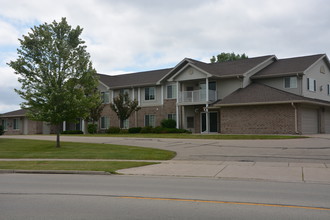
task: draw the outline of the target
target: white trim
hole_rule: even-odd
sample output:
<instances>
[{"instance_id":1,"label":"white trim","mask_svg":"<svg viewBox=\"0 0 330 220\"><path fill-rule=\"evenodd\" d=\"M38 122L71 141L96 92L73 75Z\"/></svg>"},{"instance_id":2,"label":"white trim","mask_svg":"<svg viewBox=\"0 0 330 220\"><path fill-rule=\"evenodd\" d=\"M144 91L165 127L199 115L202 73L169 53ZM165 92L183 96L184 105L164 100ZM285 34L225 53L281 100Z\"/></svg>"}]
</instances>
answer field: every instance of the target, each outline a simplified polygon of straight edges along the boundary
<instances>
[{"instance_id":1,"label":"white trim","mask_svg":"<svg viewBox=\"0 0 330 220\"><path fill-rule=\"evenodd\" d=\"M165 86L161 85L161 105L165 104L164 103L164 87Z\"/></svg>"},{"instance_id":2,"label":"white trim","mask_svg":"<svg viewBox=\"0 0 330 220\"><path fill-rule=\"evenodd\" d=\"M206 77L212 77L213 75L198 67L190 63L187 64L183 67L175 74L170 78L169 77L168 81L175 81L175 78L179 75L189 67L190 67L194 68L198 70L202 73L206 75Z\"/></svg>"},{"instance_id":3,"label":"white trim","mask_svg":"<svg viewBox=\"0 0 330 220\"><path fill-rule=\"evenodd\" d=\"M138 104L140 107L141 103L141 89L142 88L138 87Z\"/></svg>"},{"instance_id":4,"label":"white trim","mask_svg":"<svg viewBox=\"0 0 330 220\"><path fill-rule=\"evenodd\" d=\"M111 88L108 86L100 80L98 80L100 83L101 84L109 90Z\"/></svg>"}]
</instances>

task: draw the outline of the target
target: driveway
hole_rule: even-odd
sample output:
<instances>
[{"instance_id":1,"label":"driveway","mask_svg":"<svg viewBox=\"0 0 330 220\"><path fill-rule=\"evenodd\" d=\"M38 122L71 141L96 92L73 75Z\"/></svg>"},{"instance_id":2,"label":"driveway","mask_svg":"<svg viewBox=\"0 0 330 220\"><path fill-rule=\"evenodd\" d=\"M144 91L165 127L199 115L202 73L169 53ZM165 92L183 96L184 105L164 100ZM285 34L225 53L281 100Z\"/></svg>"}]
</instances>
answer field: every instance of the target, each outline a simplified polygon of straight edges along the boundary
<instances>
[{"instance_id":1,"label":"driveway","mask_svg":"<svg viewBox=\"0 0 330 220\"><path fill-rule=\"evenodd\" d=\"M111 144L128 145L163 149L177 152L177 156L173 160L204 161L229 161L252 162L281 162L314 163L330 163L330 134L325 135L312 135L308 138L283 140L206 140L184 139L143 138L113 137L93 137L71 136L61 136L61 141L96 143ZM0 138L35 139L44 140L55 140L55 136L39 135L27 135L7 136L0 136Z\"/></svg>"}]
</instances>

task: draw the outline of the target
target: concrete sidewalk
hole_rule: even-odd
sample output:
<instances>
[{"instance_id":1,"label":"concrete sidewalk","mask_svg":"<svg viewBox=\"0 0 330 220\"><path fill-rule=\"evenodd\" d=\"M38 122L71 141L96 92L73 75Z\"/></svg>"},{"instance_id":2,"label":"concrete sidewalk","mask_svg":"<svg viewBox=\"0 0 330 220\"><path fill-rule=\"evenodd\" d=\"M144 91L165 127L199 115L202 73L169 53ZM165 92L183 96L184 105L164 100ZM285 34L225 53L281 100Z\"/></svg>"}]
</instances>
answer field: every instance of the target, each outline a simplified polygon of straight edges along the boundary
<instances>
[{"instance_id":1,"label":"concrete sidewalk","mask_svg":"<svg viewBox=\"0 0 330 220\"><path fill-rule=\"evenodd\" d=\"M147 161L150 162L159 162L160 164L122 170L117 171L120 173L130 175L150 175L173 176L196 177L222 178L255 180L278 181L287 182L312 182L330 184L330 134L325 135L314 135L307 139L273 140L224 140L180 139L140 138L116 137L94 137L72 136L63 136L62 141L93 143L128 145L157 148L159 149L170 150L177 152L177 156L172 160L168 161ZM45 140L54 140L54 136L40 135L19 135L15 136L1 136L0 138L34 139ZM39 159L42 160L53 160L51 159Z\"/></svg>"},{"instance_id":2,"label":"concrete sidewalk","mask_svg":"<svg viewBox=\"0 0 330 220\"><path fill-rule=\"evenodd\" d=\"M220 178L229 179L263 180L268 181L291 182L298 182L319 183L330 184L330 164L320 163L288 163L278 162L274 163L262 162L245 162L223 161L218 162L212 161L177 161L173 160L171 161L167 161L160 164L134 168L119 170L116 172L128 175L146 175L169 176L198 177Z\"/></svg>"}]
</instances>

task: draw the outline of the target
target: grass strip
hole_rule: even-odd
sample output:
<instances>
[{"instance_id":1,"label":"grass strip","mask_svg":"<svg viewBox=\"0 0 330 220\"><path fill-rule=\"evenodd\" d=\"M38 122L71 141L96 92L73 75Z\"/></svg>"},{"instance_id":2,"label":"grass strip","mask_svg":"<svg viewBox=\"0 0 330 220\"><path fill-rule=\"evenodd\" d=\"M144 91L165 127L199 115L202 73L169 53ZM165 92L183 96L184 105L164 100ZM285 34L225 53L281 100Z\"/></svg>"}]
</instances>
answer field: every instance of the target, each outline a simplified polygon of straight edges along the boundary
<instances>
[{"instance_id":1,"label":"grass strip","mask_svg":"<svg viewBox=\"0 0 330 220\"><path fill-rule=\"evenodd\" d=\"M66 142L61 142L61 148L55 148L55 142L53 141L30 140L16 139L0 139L0 158L35 158L70 159L113 159L136 160L168 160L173 158L176 154L175 152L158 149L130 146L103 144L82 143Z\"/></svg>"},{"instance_id":2,"label":"grass strip","mask_svg":"<svg viewBox=\"0 0 330 220\"><path fill-rule=\"evenodd\" d=\"M146 162L129 162L123 161L125 162L119 161L78 161L0 161L0 169L19 170L63 170L86 171L103 171L115 174L117 170L135 167L157 164L158 163Z\"/></svg>"}]
</instances>

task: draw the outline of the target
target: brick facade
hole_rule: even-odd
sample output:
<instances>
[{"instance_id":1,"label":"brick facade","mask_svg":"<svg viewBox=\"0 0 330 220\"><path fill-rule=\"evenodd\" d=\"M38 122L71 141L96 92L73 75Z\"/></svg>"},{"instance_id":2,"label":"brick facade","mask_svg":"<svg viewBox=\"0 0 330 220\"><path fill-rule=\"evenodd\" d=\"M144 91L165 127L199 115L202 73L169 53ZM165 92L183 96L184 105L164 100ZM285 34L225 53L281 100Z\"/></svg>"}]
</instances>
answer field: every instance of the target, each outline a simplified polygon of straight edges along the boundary
<instances>
[{"instance_id":1,"label":"brick facade","mask_svg":"<svg viewBox=\"0 0 330 220\"><path fill-rule=\"evenodd\" d=\"M143 107L137 112L133 112L129 119L129 127L144 127L145 125L145 115L155 115L155 126L160 126L160 124L163 119L167 119L169 113L170 114L176 114L176 99L165 99L163 105L162 105ZM110 117L110 126L113 127L120 127L120 122L115 112L111 109L109 104L106 104L102 112L101 116L105 116ZM99 129L100 127L100 122L99 124Z\"/></svg>"},{"instance_id":2,"label":"brick facade","mask_svg":"<svg viewBox=\"0 0 330 220\"><path fill-rule=\"evenodd\" d=\"M13 118L0 118L6 121L7 125L7 129L5 130L5 134L8 135L16 135L29 134L27 135L34 134L42 134L43 123L39 121L35 121L27 119L25 118L27 117L17 117ZM19 119L19 127L18 129L14 129L14 119Z\"/></svg>"},{"instance_id":3,"label":"brick facade","mask_svg":"<svg viewBox=\"0 0 330 220\"><path fill-rule=\"evenodd\" d=\"M221 108L221 117L220 121L221 127L221 133L230 134L273 134L295 134L295 113L293 107L289 104L285 104L279 105L264 105L246 106L224 107Z\"/></svg>"}]
</instances>

